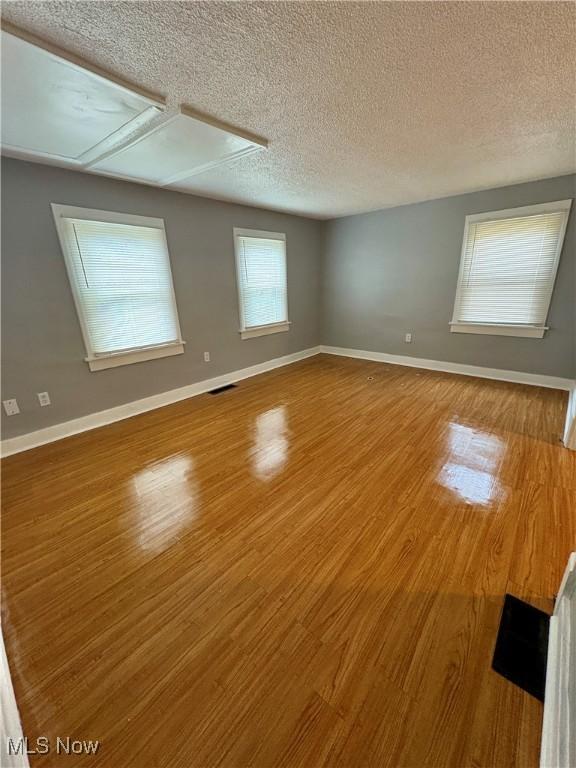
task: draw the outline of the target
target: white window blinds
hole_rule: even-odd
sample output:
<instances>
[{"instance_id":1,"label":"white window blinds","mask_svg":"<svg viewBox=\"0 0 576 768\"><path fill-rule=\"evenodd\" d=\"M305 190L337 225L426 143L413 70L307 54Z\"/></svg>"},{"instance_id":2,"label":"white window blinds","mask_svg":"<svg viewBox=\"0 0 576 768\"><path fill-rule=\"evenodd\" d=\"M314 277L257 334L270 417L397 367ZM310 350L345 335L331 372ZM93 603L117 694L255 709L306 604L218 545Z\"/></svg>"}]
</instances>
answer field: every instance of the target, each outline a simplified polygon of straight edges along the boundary
<instances>
[{"instance_id":1,"label":"white window blinds","mask_svg":"<svg viewBox=\"0 0 576 768\"><path fill-rule=\"evenodd\" d=\"M265 232L259 233L248 230L235 230L235 241L239 298L240 302L241 330L245 330L284 323L288 322L287 313L286 243L284 234L269 233Z\"/></svg>"},{"instance_id":2,"label":"white window blinds","mask_svg":"<svg viewBox=\"0 0 576 768\"><path fill-rule=\"evenodd\" d=\"M453 321L457 324L503 325L544 327L548 311L571 201L562 201L558 203L467 217Z\"/></svg>"},{"instance_id":3,"label":"white window blinds","mask_svg":"<svg viewBox=\"0 0 576 768\"><path fill-rule=\"evenodd\" d=\"M130 223L73 216L60 215L57 222L88 353L88 359L157 348L166 345L182 343L174 298L169 259L162 220L139 217L125 217ZM121 215L94 211L103 218L122 219ZM135 220L144 221L145 225L131 223Z\"/></svg>"}]
</instances>

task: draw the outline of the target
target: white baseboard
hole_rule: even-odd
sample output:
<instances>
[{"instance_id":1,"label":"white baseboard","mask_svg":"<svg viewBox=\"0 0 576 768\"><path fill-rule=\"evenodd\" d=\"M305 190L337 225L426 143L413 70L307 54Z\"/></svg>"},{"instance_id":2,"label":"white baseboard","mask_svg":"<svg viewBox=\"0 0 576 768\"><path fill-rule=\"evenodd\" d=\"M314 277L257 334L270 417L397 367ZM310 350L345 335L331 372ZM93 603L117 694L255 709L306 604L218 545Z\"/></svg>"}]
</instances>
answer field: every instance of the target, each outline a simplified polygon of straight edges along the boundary
<instances>
[{"instance_id":1,"label":"white baseboard","mask_svg":"<svg viewBox=\"0 0 576 768\"><path fill-rule=\"evenodd\" d=\"M314 347L205 380L85 416L2 441L2 456L4 457L24 451L111 423L201 394L221 386L255 376L318 354L321 347Z\"/></svg>"},{"instance_id":2,"label":"white baseboard","mask_svg":"<svg viewBox=\"0 0 576 768\"><path fill-rule=\"evenodd\" d=\"M515 371L504 370L442 361L431 360L392 354L329 346L323 346L319 347L322 353L381 362L410 367L496 380L564 390L571 390L573 383L572 379Z\"/></svg>"},{"instance_id":3,"label":"white baseboard","mask_svg":"<svg viewBox=\"0 0 576 768\"><path fill-rule=\"evenodd\" d=\"M0 632L0 758L0 767L5 768L29 768L29 763L24 743L20 718L14 692L2 633ZM17 749L18 753L14 754Z\"/></svg>"},{"instance_id":4,"label":"white baseboard","mask_svg":"<svg viewBox=\"0 0 576 768\"><path fill-rule=\"evenodd\" d=\"M572 450L576 450L576 381L574 381L570 392L566 418L565 428L563 440L565 446Z\"/></svg>"},{"instance_id":5,"label":"white baseboard","mask_svg":"<svg viewBox=\"0 0 576 768\"><path fill-rule=\"evenodd\" d=\"M573 380L524 372L510 371L368 351L321 345L202 381L105 410L2 441L2 456L4 457L108 424L207 392L212 389L266 372L321 353L355 358L444 372L571 391L571 401L576 411L576 397ZM570 439L576 448L576 416L575 412ZM573 446L568 440L568 428L565 435L565 445Z\"/></svg>"}]
</instances>

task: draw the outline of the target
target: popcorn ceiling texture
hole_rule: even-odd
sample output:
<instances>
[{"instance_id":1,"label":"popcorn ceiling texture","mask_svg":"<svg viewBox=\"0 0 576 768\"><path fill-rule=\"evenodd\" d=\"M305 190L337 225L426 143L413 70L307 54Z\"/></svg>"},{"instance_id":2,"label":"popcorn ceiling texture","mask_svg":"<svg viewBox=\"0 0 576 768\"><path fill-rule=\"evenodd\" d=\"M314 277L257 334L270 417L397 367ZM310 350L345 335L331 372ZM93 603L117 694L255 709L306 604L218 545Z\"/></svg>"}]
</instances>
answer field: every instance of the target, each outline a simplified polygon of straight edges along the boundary
<instances>
[{"instance_id":1,"label":"popcorn ceiling texture","mask_svg":"<svg viewBox=\"0 0 576 768\"><path fill-rule=\"evenodd\" d=\"M322 218L333 217L568 173L576 169L575 4L566 2L146 2L3 2L3 16L13 23L139 85L167 95L169 107L181 102L270 140L270 150L196 176L188 189L196 193Z\"/></svg>"}]
</instances>

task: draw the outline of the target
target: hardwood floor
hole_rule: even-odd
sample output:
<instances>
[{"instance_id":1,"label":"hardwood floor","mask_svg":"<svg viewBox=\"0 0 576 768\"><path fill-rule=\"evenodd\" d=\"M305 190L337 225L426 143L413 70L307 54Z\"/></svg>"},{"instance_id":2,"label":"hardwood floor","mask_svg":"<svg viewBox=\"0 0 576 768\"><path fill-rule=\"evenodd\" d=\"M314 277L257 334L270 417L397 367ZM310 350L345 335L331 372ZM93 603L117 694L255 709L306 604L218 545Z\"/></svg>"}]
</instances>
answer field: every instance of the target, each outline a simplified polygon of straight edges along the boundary
<instances>
[{"instance_id":1,"label":"hardwood floor","mask_svg":"<svg viewBox=\"0 0 576 768\"><path fill-rule=\"evenodd\" d=\"M97 756L33 755L32 766L85 765L118 768L296 768L380 768L384 766L537 767L543 706L491 670L491 659L504 593L510 592L549 610L576 535L576 455L559 444L567 395L562 392L347 359L320 356L240 383L238 388L216 396L205 395L8 458L3 463L3 603L5 640L25 732L31 743L38 736L100 740Z\"/></svg>"}]
</instances>

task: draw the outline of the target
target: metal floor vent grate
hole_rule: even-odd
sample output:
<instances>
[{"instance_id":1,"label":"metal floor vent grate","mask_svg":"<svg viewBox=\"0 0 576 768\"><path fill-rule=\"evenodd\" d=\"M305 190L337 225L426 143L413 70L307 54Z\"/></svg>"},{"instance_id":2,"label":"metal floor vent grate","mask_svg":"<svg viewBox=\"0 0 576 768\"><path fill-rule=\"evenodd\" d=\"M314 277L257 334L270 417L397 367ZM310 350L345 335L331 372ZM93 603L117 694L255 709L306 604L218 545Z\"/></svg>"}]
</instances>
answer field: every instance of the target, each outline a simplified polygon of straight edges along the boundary
<instances>
[{"instance_id":1,"label":"metal floor vent grate","mask_svg":"<svg viewBox=\"0 0 576 768\"><path fill-rule=\"evenodd\" d=\"M215 395L225 392L231 389L236 388L237 384L227 384L225 385L224 385L208 391L208 394Z\"/></svg>"}]
</instances>

